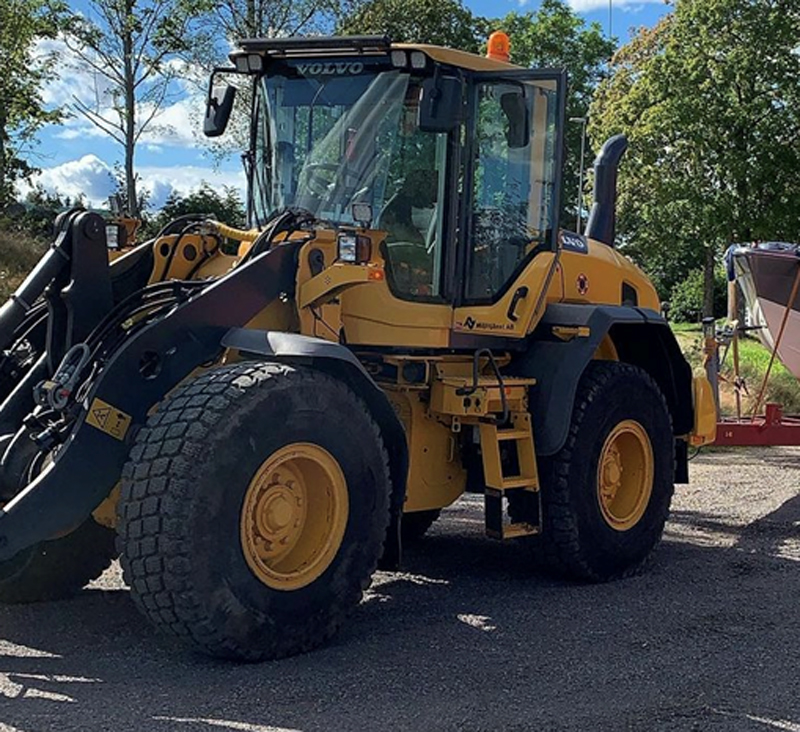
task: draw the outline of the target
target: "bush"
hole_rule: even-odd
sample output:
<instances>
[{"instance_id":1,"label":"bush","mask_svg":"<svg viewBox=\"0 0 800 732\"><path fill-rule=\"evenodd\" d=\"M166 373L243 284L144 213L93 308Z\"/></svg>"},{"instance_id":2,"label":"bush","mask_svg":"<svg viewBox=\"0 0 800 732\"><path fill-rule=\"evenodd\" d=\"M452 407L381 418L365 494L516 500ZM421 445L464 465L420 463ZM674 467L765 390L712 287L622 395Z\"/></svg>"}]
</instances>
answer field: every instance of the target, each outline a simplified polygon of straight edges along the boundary
<instances>
[{"instance_id":1,"label":"bush","mask_svg":"<svg viewBox=\"0 0 800 732\"><path fill-rule=\"evenodd\" d=\"M672 322L699 322L703 317L704 273L702 268L698 268L689 272L686 278L673 287L669 300L669 317ZM715 269L714 286L714 318L724 317L727 307L727 279L723 268L719 267Z\"/></svg>"},{"instance_id":2,"label":"bush","mask_svg":"<svg viewBox=\"0 0 800 732\"><path fill-rule=\"evenodd\" d=\"M241 227L245 225L245 214L244 205L235 189L224 185L220 193L203 180L198 189L190 194L184 196L177 192L171 193L159 213L144 226L140 240L154 236L167 224L179 217L188 214L208 214L220 221L234 227Z\"/></svg>"},{"instance_id":3,"label":"bush","mask_svg":"<svg viewBox=\"0 0 800 732\"><path fill-rule=\"evenodd\" d=\"M45 251L46 246L34 239L29 238L17 232L0 230L0 303L4 302L14 291L38 261Z\"/></svg>"}]
</instances>

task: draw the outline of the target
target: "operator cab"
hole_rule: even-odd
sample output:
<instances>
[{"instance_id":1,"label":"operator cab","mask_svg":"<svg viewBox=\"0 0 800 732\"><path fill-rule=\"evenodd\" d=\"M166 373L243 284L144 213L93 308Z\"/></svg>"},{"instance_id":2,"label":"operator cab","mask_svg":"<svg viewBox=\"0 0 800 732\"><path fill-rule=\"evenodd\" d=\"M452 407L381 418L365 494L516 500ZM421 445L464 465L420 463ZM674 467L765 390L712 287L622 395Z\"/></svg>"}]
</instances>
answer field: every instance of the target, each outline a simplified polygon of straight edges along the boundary
<instances>
[{"instance_id":1,"label":"operator cab","mask_svg":"<svg viewBox=\"0 0 800 732\"><path fill-rule=\"evenodd\" d=\"M394 45L379 37L348 37L334 39L272 39L245 41L232 56L238 72L253 76L253 114L248 165L248 213L251 227L261 228L283 208L306 209L324 229L375 232L385 266L387 287L395 300L448 306L443 315L441 345L449 345L447 333L470 321L457 315L458 306L499 304L537 253L556 251L565 77L561 71L519 69L501 54L487 58L433 46ZM217 95L212 77L206 121L206 134L217 135L224 129L226 107L233 106L229 89ZM347 293L341 312L354 323L359 319L357 297ZM430 328L410 308L401 326ZM365 336L356 342L369 343L373 336Z\"/></svg>"}]
</instances>

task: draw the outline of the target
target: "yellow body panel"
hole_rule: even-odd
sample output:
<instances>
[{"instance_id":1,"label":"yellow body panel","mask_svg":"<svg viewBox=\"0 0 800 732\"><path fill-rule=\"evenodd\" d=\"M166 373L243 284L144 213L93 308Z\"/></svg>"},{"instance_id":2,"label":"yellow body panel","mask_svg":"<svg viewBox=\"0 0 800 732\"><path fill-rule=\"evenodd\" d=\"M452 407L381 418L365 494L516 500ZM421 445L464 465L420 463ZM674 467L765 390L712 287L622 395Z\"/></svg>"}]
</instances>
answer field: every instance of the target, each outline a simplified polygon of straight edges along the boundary
<instances>
[{"instance_id":1,"label":"yellow body panel","mask_svg":"<svg viewBox=\"0 0 800 732\"><path fill-rule=\"evenodd\" d=\"M409 470L404 511L409 512L442 508L453 503L463 492L466 485L466 472L461 464L456 436L449 427L436 419L422 400L419 393L388 388L386 392L404 426L409 450Z\"/></svg>"},{"instance_id":2,"label":"yellow body panel","mask_svg":"<svg viewBox=\"0 0 800 732\"><path fill-rule=\"evenodd\" d=\"M660 303L654 287L642 270L616 249L599 242L588 240L588 255L568 250L562 250L560 260L561 265L559 275L562 281L563 292L560 299L564 302L591 304L621 304L622 284L626 283L637 292L638 306L659 311Z\"/></svg>"},{"instance_id":3,"label":"yellow body panel","mask_svg":"<svg viewBox=\"0 0 800 732\"><path fill-rule=\"evenodd\" d=\"M712 386L705 375L694 376L693 385L694 417L694 427L689 439L690 444L697 446L713 443L716 439L717 417L717 409Z\"/></svg>"},{"instance_id":4,"label":"yellow body panel","mask_svg":"<svg viewBox=\"0 0 800 732\"><path fill-rule=\"evenodd\" d=\"M342 320L348 343L378 346L448 348L453 309L449 305L406 301L394 297L386 280L374 282L362 287L357 287L342 294L341 299Z\"/></svg>"},{"instance_id":5,"label":"yellow body panel","mask_svg":"<svg viewBox=\"0 0 800 732\"><path fill-rule=\"evenodd\" d=\"M515 338L523 337L533 330L544 312L545 299L541 293L549 289L550 283L556 273L556 255L551 252L543 252L534 257L517 279L497 303L484 305L467 305L454 309L453 324L453 331L498 335ZM524 286L528 288L528 294L519 300L515 309L516 320L509 319L508 314L517 289Z\"/></svg>"}]
</instances>

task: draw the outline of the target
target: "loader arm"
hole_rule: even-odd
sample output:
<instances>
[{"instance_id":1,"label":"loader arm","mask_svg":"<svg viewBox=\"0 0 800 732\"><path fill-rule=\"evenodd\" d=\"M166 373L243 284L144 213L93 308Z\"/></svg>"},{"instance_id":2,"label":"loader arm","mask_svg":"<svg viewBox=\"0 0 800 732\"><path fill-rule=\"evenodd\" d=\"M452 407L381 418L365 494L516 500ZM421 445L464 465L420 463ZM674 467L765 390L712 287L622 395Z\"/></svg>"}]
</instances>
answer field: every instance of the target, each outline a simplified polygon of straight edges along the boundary
<instances>
[{"instance_id":1,"label":"loader arm","mask_svg":"<svg viewBox=\"0 0 800 732\"><path fill-rule=\"evenodd\" d=\"M86 396L73 409L77 414L67 440L52 451L53 458L31 482L0 510L0 561L11 557L24 548L70 531L82 522L110 492L118 481L135 433L144 422L149 410L196 368L216 359L223 350L222 338L230 328L244 325L276 298L294 288L298 243L290 241L256 255L206 287L199 287L164 316L146 325L129 337L115 350L94 379ZM15 437L25 440L30 426L22 426Z\"/></svg>"}]
</instances>

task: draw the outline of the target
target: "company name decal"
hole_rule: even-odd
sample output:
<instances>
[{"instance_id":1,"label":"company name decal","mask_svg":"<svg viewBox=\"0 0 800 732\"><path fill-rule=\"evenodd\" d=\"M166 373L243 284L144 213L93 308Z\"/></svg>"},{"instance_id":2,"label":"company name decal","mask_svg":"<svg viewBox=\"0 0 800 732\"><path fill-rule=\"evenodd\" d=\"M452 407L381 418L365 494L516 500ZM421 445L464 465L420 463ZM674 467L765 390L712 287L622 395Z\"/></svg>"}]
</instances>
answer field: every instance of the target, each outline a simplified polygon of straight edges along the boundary
<instances>
[{"instance_id":1,"label":"company name decal","mask_svg":"<svg viewBox=\"0 0 800 732\"><path fill-rule=\"evenodd\" d=\"M363 62L329 62L325 63L316 62L312 63L301 63L297 65L297 69L305 76L334 75L356 75L363 72L364 66Z\"/></svg>"},{"instance_id":2,"label":"company name decal","mask_svg":"<svg viewBox=\"0 0 800 732\"><path fill-rule=\"evenodd\" d=\"M504 324L500 323L484 321L476 321L472 316L468 316L463 322L455 322L454 327L458 330L471 330L494 331L513 331L515 326L513 322Z\"/></svg>"}]
</instances>

